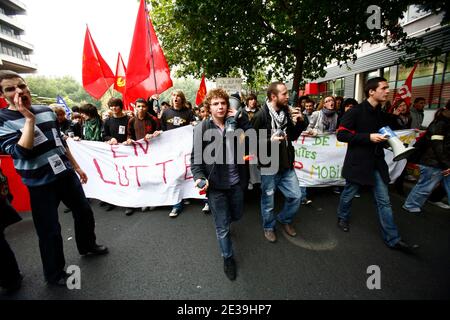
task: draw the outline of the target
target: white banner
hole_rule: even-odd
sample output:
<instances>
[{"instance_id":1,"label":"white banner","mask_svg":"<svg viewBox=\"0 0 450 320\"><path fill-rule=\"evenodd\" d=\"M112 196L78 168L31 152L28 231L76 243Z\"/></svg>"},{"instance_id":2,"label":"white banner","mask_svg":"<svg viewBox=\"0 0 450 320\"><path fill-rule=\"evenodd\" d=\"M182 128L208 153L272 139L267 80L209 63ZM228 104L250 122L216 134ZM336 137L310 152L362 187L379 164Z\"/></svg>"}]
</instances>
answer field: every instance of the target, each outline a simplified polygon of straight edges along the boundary
<instances>
[{"instance_id":1,"label":"white banner","mask_svg":"<svg viewBox=\"0 0 450 320\"><path fill-rule=\"evenodd\" d=\"M78 163L88 176L88 183L82 186L88 198L95 198L116 205L126 207L136 207L173 205L186 198L204 199L195 186L190 168L190 158L193 142L193 126L186 126L181 128L164 132L158 137L148 142L141 140L131 146L119 145L112 146L102 142L81 141L76 142L69 138L67 142L72 153ZM336 134L313 137L302 136L294 144L296 156L295 166L300 186L317 186L344 185L345 182L341 175L347 145L336 140ZM406 160L395 162L391 151L385 150L386 157L392 182L398 177L406 165ZM411 130L404 130L395 132L404 143L411 144L415 139L415 132Z\"/></svg>"},{"instance_id":2,"label":"white banner","mask_svg":"<svg viewBox=\"0 0 450 320\"><path fill-rule=\"evenodd\" d=\"M293 144L295 149L295 166L300 186L312 186L317 187L335 185L344 185L345 181L341 176L345 156L347 149L347 144L338 141L334 133L329 135L320 135L316 137L302 136ZM385 149L385 158L389 168L389 172L392 184L396 179L406 166L407 161L403 160L395 162L393 160L393 152L389 150ZM411 144L415 139L415 130L401 130L395 132L401 141L407 144Z\"/></svg>"},{"instance_id":3,"label":"white banner","mask_svg":"<svg viewBox=\"0 0 450 320\"><path fill-rule=\"evenodd\" d=\"M109 145L103 142L82 141L76 142L71 139L67 140L71 152L80 166L87 173L88 181L83 187L88 198L95 198L118 206L135 207L173 205L185 198L204 198L194 186L193 179L190 168L190 156L192 151L193 127L189 125L181 128L164 132L158 137L148 142L141 140L131 146L121 145Z\"/></svg>"}]
</instances>

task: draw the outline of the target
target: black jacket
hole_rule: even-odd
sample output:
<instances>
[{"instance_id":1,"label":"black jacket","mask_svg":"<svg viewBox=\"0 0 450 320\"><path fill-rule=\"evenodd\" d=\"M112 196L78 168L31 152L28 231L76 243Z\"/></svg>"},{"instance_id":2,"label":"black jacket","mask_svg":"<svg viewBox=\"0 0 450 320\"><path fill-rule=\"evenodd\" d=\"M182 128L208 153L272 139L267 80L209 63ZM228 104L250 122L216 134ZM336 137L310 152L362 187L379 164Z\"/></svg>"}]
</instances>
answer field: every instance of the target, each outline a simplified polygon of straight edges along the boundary
<instances>
[{"instance_id":1,"label":"black jacket","mask_svg":"<svg viewBox=\"0 0 450 320\"><path fill-rule=\"evenodd\" d=\"M385 143L374 143L370 141L370 134L377 133L379 129L385 126L390 126L392 130L398 129L398 125L396 121L396 116L381 111L381 104L374 109L367 100L357 106L352 108L343 115L337 133L337 140L348 143L348 147L343 166L342 175L345 179L353 183L372 186L374 185L374 171L378 170L384 182L388 184L390 180L389 176L388 167L385 158L384 151Z\"/></svg>"},{"instance_id":2,"label":"black jacket","mask_svg":"<svg viewBox=\"0 0 450 320\"><path fill-rule=\"evenodd\" d=\"M448 117L443 115L439 118L435 120L430 124L424 137L421 138L426 142L423 150L420 150L420 155L418 163L423 165L442 169L446 169L450 168L450 110L445 112L448 113Z\"/></svg>"},{"instance_id":3,"label":"black jacket","mask_svg":"<svg viewBox=\"0 0 450 320\"><path fill-rule=\"evenodd\" d=\"M285 144L280 144L279 152L280 154L278 155L280 160L279 169L293 169L293 165L295 158L295 151L291 141L297 140L301 133L301 132L305 130L308 124L306 120L302 122L298 122L294 125L286 106L281 112L284 112L287 119L287 127L286 131L288 138L286 148L284 148ZM258 140L263 140L267 141L269 155L271 156L271 141L270 139L272 135L272 123L270 113L266 102L259 112L255 114L252 120L253 127L257 132L258 136ZM268 167L271 165L259 163L259 167ZM260 129L266 129L265 134L260 135Z\"/></svg>"},{"instance_id":4,"label":"black jacket","mask_svg":"<svg viewBox=\"0 0 450 320\"><path fill-rule=\"evenodd\" d=\"M204 132L209 129L217 129L217 127L209 117L195 126L194 131L193 149L191 155L191 170L194 177L194 182L198 179L208 179L209 183L209 189L224 190L230 189L227 164L223 160L223 164L206 164L203 160L203 152L207 146L214 142L214 136L208 141L203 141L202 137ZM248 186L248 164L237 164L239 175L240 185L243 190ZM242 116L237 119L238 128L245 130L251 128L248 118L244 113ZM235 163L237 163L237 158L239 155L235 144L234 154L235 158ZM224 155L225 153L225 138L223 141ZM201 159L201 163L196 163L196 159ZM197 147L201 145L201 149Z\"/></svg>"},{"instance_id":5,"label":"black jacket","mask_svg":"<svg viewBox=\"0 0 450 320\"><path fill-rule=\"evenodd\" d=\"M10 203L13 197L9 189L7 177L5 176L0 167L0 233L8 226L21 220L20 216Z\"/></svg>"},{"instance_id":6,"label":"black jacket","mask_svg":"<svg viewBox=\"0 0 450 320\"><path fill-rule=\"evenodd\" d=\"M119 118L109 117L104 123L102 129L102 136L104 141L108 141L114 138L120 143L121 143L127 140L127 128L129 120L129 117L126 115Z\"/></svg>"}]
</instances>

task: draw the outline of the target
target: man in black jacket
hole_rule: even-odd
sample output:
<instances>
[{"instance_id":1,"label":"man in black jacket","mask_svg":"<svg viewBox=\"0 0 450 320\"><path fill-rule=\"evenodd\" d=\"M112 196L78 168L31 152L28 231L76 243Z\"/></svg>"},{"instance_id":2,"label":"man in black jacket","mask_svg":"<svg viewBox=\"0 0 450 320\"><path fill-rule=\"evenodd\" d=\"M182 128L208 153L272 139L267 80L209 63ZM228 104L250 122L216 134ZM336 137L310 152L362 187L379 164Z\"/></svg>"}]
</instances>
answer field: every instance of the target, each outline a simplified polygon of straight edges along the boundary
<instances>
[{"instance_id":1,"label":"man in black jacket","mask_svg":"<svg viewBox=\"0 0 450 320\"><path fill-rule=\"evenodd\" d=\"M258 133L259 147L266 142L267 147L270 152L270 163L262 163L262 155L261 148L258 152L259 165L261 169L261 212L265 238L270 242L276 242L275 226L277 220L281 223L286 233L292 237L296 236L296 231L292 225L292 221L299 208L301 197L301 193L298 179L293 167L295 156L292 141L295 141L307 126L301 113L296 110L291 113L288 106L288 101L289 97L287 88L285 84L281 82L274 82L269 87L267 93L268 99L260 111L253 117L253 127ZM276 217L274 211L275 192L277 188L282 192L285 198L285 203L281 212Z\"/></svg>"},{"instance_id":2,"label":"man in black jacket","mask_svg":"<svg viewBox=\"0 0 450 320\"><path fill-rule=\"evenodd\" d=\"M389 87L386 79L379 77L368 80L365 86L365 94L367 99L359 105L351 109L344 114L337 132L337 140L349 143L344 163L342 174L346 181L346 185L341 195L338 211L338 227L345 232L349 231L350 210L353 197L362 185L372 186L383 237L386 244L389 248L410 252L413 247L402 241L394 221L388 190L389 176L388 167L384 157L384 144L388 139L377 131L384 126L390 126L395 130L395 118L381 110L381 104L386 101L389 91Z\"/></svg>"},{"instance_id":3,"label":"man in black jacket","mask_svg":"<svg viewBox=\"0 0 450 320\"><path fill-rule=\"evenodd\" d=\"M403 208L411 213L420 213L425 202L438 184L442 182L450 202L450 100L443 109L438 110L433 121L428 127L426 134L416 143L418 150L418 158L417 163L420 169L420 176L419 180L406 199Z\"/></svg>"},{"instance_id":4,"label":"man in black jacket","mask_svg":"<svg viewBox=\"0 0 450 320\"><path fill-rule=\"evenodd\" d=\"M242 159L244 155L237 152L236 146L233 142L236 133L225 131L225 118L236 115L236 110L229 107L229 95L222 89L214 89L209 91L204 101L204 105L212 116L203 121L194 128L193 150L191 156L191 170L194 177L195 185L199 188L201 193L207 192L208 201L215 223L217 237L224 260L224 272L230 280L236 279L236 266L234 258L230 234L230 223L241 219L244 201L244 191L248 182L247 166ZM250 127L246 114L242 114L236 120L238 127L245 130ZM206 151L215 149L210 154ZM243 131L237 130L237 134Z\"/></svg>"}]
</instances>

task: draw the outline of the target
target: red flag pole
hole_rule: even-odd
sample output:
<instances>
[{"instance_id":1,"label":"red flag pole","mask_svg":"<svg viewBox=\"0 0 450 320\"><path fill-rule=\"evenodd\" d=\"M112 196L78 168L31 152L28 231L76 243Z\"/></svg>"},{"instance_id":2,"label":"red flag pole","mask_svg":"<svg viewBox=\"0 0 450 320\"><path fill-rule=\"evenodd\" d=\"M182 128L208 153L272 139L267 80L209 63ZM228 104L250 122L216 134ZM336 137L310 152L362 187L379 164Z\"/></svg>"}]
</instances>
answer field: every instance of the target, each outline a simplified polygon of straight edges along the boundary
<instances>
[{"instance_id":1,"label":"red flag pole","mask_svg":"<svg viewBox=\"0 0 450 320\"><path fill-rule=\"evenodd\" d=\"M148 29L147 35L149 39L150 44L150 48L152 64L154 80L155 90L157 94L158 92L157 85L155 68L154 63L154 59L152 43L150 31L149 20L149 12L147 6L147 4L145 0L142 1L144 1L147 19L147 31ZM157 100L157 104L158 112L160 108L159 105L159 100Z\"/></svg>"},{"instance_id":2,"label":"red flag pole","mask_svg":"<svg viewBox=\"0 0 450 320\"><path fill-rule=\"evenodd\" d=\"M150 49L152 61L152 65L154 78L155 90L157 93L157 86L155 69L154 64L154 56L153 52L152 41L150 32L149 21L149 12L148 10L146 1L144 0L146 13L147 17L147 23L148 27L147 31L148 31L147 35L149 39L150 45Z\"/></svg>"}]
</instances>

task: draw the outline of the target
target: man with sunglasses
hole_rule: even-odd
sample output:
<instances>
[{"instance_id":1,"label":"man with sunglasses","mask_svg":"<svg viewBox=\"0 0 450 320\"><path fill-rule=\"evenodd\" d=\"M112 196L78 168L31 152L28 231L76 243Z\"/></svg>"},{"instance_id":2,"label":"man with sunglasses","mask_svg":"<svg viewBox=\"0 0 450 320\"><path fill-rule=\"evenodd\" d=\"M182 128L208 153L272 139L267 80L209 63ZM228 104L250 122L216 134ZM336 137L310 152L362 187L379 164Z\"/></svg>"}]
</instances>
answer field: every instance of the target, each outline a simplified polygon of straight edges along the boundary
<instances>
[{"instance_id":1,"label":"man with sunglasses","mask_svg":"<svg viewBox=\"0 0 450 320\"><path fill-rule=\"evenodd\" d=\"M45 279L49 285L65 286L68 276L64 270L65 263L60 225L58 219L58 206L61 201L72 210L75 223L75 237L78 250L81 255L98 255L108 253L108 249L96 243L95 224L93 212L85 196L81 183L87 183L87 176L74 159L59 133L56 117L52 110L48 107L31 105L31 93L24 79L14 72L7 70L0 70L0 94L8 103L8 107L0 111L0 151L11 155L14 161L14 166L29 190L33 219L39 240L39 244Z\"/></svg>"}]
</instances>

